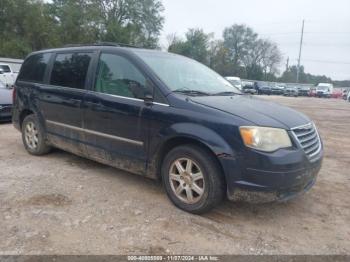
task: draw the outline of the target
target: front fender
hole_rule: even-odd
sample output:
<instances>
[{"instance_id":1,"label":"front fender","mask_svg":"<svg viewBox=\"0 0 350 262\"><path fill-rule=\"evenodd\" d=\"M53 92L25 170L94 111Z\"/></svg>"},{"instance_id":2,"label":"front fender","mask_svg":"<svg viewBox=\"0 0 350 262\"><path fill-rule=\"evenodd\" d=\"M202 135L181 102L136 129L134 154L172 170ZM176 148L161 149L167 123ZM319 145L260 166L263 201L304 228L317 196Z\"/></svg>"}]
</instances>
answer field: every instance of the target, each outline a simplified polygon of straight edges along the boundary
<instances>
[{"instance_id":1,"label":"front fender","mask_svg":"<svg viewBox=\"0 0 350 262\"><path fill-rule=\"evenodd\" d=\"M201 125L192 123L176 123L161 131L155 140L159 143L150 152L150 156L154 156L149 163L147 174L153 178L155 174L160 176L159 172L161 161L165 154L166 153L162 150L167 143L173 139L182 138L194 140L205 146L216 156L221 168L227 184L227 189L230 194L232 191L234 178L240 175L239 161L237 161L237 152L217 133L215 131Z\"/></svg>"}]
</instances>

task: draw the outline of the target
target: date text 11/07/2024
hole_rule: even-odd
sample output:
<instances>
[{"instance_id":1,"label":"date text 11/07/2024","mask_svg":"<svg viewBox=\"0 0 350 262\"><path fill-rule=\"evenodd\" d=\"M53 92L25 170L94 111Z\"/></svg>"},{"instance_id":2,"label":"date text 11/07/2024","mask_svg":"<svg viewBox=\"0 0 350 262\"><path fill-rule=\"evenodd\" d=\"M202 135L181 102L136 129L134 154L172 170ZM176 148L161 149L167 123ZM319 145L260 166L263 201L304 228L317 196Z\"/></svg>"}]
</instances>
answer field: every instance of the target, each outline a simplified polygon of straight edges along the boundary
<instances>
[{"instance_id":1,"label":"date text 11/07/2024","mask_svg":"<svg viewBox=\"0 0 350 262\"><path fill-rule=\"evenodd\" d=\"M217 256L198 255L196 256L178 256L174 255L160 256L149 256L145 255L147 256L129 256L127 257L128 261L220 261L220 258Z\"/></svg>"}]
</instances>

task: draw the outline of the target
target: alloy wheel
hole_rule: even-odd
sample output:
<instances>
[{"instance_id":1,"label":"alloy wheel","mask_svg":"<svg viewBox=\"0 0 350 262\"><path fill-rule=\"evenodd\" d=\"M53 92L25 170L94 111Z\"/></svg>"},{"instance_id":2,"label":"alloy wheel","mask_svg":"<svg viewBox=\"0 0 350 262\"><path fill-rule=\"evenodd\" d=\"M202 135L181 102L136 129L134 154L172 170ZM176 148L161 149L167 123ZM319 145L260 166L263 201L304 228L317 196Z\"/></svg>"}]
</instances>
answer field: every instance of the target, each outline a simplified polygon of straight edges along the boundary
<instances>
[{"instance_id":1,"label":"alloy wheel","mask_svg":"<svg viewBox=\"0 0 350 262\"><path fill-rule=\"evenodd\" d=\"M38 130L34 123L32 122L28 122L25 127L25 140L27 145L30 149L34 150L38 147L39 137L38 139L39 134Z\"/></svg>"},{"instance_id":2,"label":"alloy wheel","mask_svg":"<svg viewBox=\"0 0 350 262\"><path fill-rule=\"evenodd\" d=\"M186 204L193 204L198 202L202 197L204 193L205 187L205 183L203 174L198 164L197 164L192 160L188 158L182 158L174 161L170 168L169 173L169 177L171 188L176 197Z\"/></svg>"}]
</instances>

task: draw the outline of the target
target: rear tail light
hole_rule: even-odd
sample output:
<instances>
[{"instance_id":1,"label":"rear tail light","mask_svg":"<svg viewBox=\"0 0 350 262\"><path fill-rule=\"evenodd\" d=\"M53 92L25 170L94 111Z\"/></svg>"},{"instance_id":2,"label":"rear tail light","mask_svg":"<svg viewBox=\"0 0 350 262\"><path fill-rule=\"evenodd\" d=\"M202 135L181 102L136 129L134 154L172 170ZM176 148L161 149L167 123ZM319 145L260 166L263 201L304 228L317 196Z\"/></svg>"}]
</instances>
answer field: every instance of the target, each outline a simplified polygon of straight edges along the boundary
<instances>
[{"instance_id":1,"label":"rear tail light","mask_svg":"<svg viewBox=\"0 0 350 262\"><path fill-rule=\"evenodd\" d=\"M13 104L15 104L16 96L16 88L17 87L13 86L12 99Z\"/></svg>"}]
</instances>

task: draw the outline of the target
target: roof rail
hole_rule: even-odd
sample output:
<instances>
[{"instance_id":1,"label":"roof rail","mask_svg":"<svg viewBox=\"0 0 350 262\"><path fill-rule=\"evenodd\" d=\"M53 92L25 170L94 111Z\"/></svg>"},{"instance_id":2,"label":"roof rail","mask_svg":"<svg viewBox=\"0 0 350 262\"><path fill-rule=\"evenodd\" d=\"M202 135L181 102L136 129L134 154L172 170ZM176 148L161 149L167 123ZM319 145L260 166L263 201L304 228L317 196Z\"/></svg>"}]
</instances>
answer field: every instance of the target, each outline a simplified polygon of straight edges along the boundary
<instances>
[{"instance_id":1,"label":"roof rail","mask_svg":"<svg viewBox=\"0 0 350 262\"><path fill-rule=\"evenodd\" d=\"M68 44L63 46L66 47L74 47L91 46L106 46L123 47L127 47L140 48L140 47L128 44L121 43L109 42L96 42L98 43L86 44Z\"/></svg>"}]
</instances>

